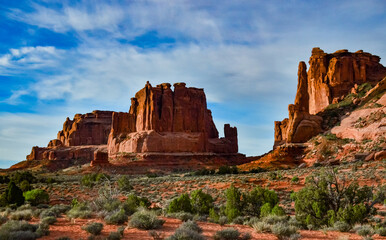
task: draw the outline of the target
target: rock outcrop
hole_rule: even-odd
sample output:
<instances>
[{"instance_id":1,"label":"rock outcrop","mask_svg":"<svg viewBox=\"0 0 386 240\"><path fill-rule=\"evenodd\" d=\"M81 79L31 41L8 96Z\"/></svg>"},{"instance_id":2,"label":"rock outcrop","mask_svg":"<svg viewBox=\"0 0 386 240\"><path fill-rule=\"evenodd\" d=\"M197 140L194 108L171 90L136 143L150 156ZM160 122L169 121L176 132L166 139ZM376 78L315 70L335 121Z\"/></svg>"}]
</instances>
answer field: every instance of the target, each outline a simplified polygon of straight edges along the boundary
<instances>
[{"instance_id":1,"label":"rock outcrop","mask_svg":"<svg viewBox=\"0 0 386 240\"><path fill-rule=\"evenodd\" d=\"M319 48L313 48L309 63L310 67L308 73L309 110L310 114L316 114L335 101L347 95L356 84L360 85L367 82L372 84L373 86L383 78L386 74L386 68L380 64L380 57L364 52L360 50L354 53L348 52L348 50L340 50L330 54L326 53Z\"/></svg>"},{"instance_id":2,"label":"rock outcrop","mask_svg":"<svg viewBox=\"0 0 386 240\"><path fill-rule=\"evenodd\" d=\"M308 72L306 70L306 64L300 61L298 72L298 86L294 104L289 104L289 118L275 122L275 139L274 148L285 143L304 143L322 131L322 126L323 118L315 115L323 110L329 105L343 99L347 95L360 84L369 83L374 86L386 76L386 68L379 63L380 57L366 53L361 50L354 53L351 53L346 50L340 50L329 55L319 48L313 48L309 63L310 65Z\"/></svg>"},{"instance_id":3,"label":"rock outcrop","mask_svg":"<svg viewBox=\"0 0 386 240\"><path fill-rule=\"evenodd\" d=\"M175 160L190 156L196 161L200 162L208 160L216 162L226 163L228 159L244 159L244 155L238 154L237 128L225 123L224 130L225 137L219 139L219 134L213 121L211 111L207 108L206 97L203 89L188 87L183 83L175 83L173 92L169 83L165 83L152 87L148 81L144 88L137 92L135 97L131 99L131 106L129 112L95 111L85 114L76 114L73 120L67 118L63 125L63 130L59 131L56 139L50 141L47 147L33 147L31 152L27 157L28 161L36 160L61 161L65 162L54 165L68 166L67 162L79 161L91 163L91 166L109 164L112 159L119 165L121 160L126 158L147 159L154 161L159 158L175 159ZM140 157L135 154L142 154Z\"/></svg>"},{"instance_id":4,"label":"rock outcrop","mask_svg":"<svg viewBox=\"0 0 386 240\"><path fill-rule=\"evenodd\" d=\"M218 132L216 128L211 115L211 111L207 109L206 101L206 97L203 89L193 88L187 88L185 83L175 83L173 92L170 84L164 83L153 87L148 82L143 89L136 93L135 98L131 98L131 105L129 113L113 113L112 127L108 142L109 157L114 157L122 153L181 153L185 152L196 153L210 152L219 153L237 153L238 149L237 142L237 128L232 128L228 125L225 126L225 138L218 138Z\"/></svg>"},{"instance_id":5,"label":"rock outcrop","mask_svg":"<svg viewBox=\"0 0 386 240\"><path fill-rule=\"evenodd\" d=\"M76 114L71 121L68 117L63 125L63 130L59 131L57 135L57 139L61 142L63 146L71 146L92 145L96 145L107 144L108 136L111 129L112 117L113 111L93 111L92 113L82 114Z\"/></svg>"}]
</instances>

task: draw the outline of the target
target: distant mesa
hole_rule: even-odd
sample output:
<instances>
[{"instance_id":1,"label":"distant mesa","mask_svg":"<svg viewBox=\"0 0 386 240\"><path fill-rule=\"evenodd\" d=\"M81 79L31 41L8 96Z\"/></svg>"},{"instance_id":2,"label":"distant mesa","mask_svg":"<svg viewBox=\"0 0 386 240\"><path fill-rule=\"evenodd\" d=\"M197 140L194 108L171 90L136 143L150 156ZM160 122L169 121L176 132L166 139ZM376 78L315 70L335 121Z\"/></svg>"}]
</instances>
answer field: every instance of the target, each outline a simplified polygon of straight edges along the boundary
<instances>
[{"instance_id":1,"label":"distant mesa","mask_svg":"<svg viewBox=\"0 0 386 240\"><path fill-rule=\"evenodd\" d=\"M195 160L199 155L208 158L219 157L225 159L244 159L244 155L238 153L237 128L224 124L224 137L219 139L219 134L213 121L211 112L207 107L206 97L203 89L187 87L185 83L175 83L173 91L170 83L163 83L154 87L147 81L144 88L137 92L131 100L130 112L96 111L85 114L76 114L72 120L67 118L63 125L63 129L58 132L57 139L51 140L47 147L33 147L31 152L27 157L27 161L43 160L68 162L67 166L75 162L90 163L94 166L104 164L125 162L132 158L153 158L159 157L170 158L170 156L195 156Z\"/></svg>"}]
</instances>

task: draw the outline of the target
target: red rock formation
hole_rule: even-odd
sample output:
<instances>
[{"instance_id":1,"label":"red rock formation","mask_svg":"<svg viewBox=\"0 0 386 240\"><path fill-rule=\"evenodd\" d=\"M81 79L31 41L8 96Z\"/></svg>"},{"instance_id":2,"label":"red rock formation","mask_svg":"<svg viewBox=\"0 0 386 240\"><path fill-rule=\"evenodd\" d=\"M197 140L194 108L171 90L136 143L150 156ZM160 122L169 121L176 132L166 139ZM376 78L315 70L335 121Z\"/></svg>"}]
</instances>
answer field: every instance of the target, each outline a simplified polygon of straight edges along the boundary
<instances>
[{"instance_id":1,"label":"red rock formation","mask_svg":"<svg viewBox=\"0 0 386 240\"><path fill-rule=\"evenodd\" d=\"M131 106L129 112L96 111L82 115L76 114L73 120L67 119L63 125L63 130L59 131L57 139L51 140L46 148L33 147L31 154L27 156L27 160L74 161L80 159L90 162L92 166L109 163L109 158L115 158L132 154L143 153L152 153L154 157L160 154L191 154L195 154L195 158L204 158L204 154L218 156L214 153L233 154L231 158L239 158L242 154L236 154L238 150L236 127L232 127L228 124L224 125L225 138L218 138L218 132L212 118L211 111L207 109L206 98L203 89L193 88L187 88L184 83L174 83L174 91L171 90L171 85L167 83L160 84L153 88L148 82L144 88L136 93L135 98L131 98ZM61 164L62 167L69 164ZM222 155L223 159L228 157Z\"/></svg>"},{"instance_id":2,"label":"red rock formation","mask_svg":"<svg viewBox=\"0 0 386 240\"><path fill-rule=\"evenodd\" d=\"M90 145L94 145L107 144L108 136L110 132L111 128L112 118L112 111L93 111L92 113L82 114L75 114L73 121L67 118L63 125L63 130L59 131L57 138L62 142L63 146L71 146Z\"/></svg>"},{"instance_id":3,"label":"red rock formation","mask_svg":"<svg viewBox=\"0 0 386 240\"><path fill-rule=\"evenodd\" d=\"M374 85L386 76L386 68L380 64L380 58L360 50L354 53L349 52L346 50L340 50L329 55L319 48L314 48L309 63L310 67L308 73L309 110L310 114L316 114L322 110L334 101L334 99L338 99L348 94L355 84L360 85L366 82L372 83Z\"/></svg>"},{"instance_id":4,"label":"red rock formation","mask_svg":"<svg viewBox=\"0 0 386 240\"><path fill-rule=\"evenodd\" d=\"M280 122L275 122L275 140L274 147L287 143L302 143L307 141L314 136L321 132L321 124L323 120L321 117L314 115L322 110L330 104L338 101L344 98L348 94L358 88L358 85L368 82L374 85L380 81L386 74L386 68L379 63L380 57L361 51L351 53L346 50L339 50L332 54L328 54L319 48L313 48L309 63L310 67L307 73L306 68L306 64L300 61L298 73L298 87L294 104L289 104L289 117Z\"/></svg>"},{"instance_id":5,"label":"red rock formation","mask_svg":"<svg viewBox=\"0 0 386 240\"><path fill-rule=\"evenodd\" d=\"M218 139L218 132L213 121L210 110L207 109L205 93L203 89L193 88L187 88L185 83L178 83L174 84L174 91L171 90L171 85L167 83L160 84L153 88L148 82L145 87L135 94L135 98L133 98L129 113L114 113L112 127L108 143L109 154L112 156L122 152L131 153L158 152L168 153L185 152L194 152L237 153L238 148L237 143L237 128L231 128L228 124L225 128L226 138Z\"/></svg>"}]
</instances>

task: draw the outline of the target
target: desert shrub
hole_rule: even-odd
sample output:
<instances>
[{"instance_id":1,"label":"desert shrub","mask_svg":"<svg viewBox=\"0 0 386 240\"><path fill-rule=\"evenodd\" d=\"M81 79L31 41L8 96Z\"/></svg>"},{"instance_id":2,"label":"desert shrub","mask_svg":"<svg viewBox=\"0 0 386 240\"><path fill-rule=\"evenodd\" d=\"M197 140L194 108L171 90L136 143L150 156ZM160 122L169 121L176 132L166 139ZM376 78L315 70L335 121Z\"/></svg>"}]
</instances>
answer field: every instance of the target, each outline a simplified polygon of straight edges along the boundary
<instances>
[{"instance_id":1,"label":"desert shrub","mask_svg":"<svg viewBox=\"0 0 386 240\"><path fill-rule=\"evenodd\" d=\"M334 223L333 228L335 230L342 232L349 232L351 229L351 225L345 222L341 221L338 221Z\"/></svg>"},{"instance_id":2,"label":"desert shrub","mask_svg":"<svg viewBox=\"0 0 386 240\"><path fill-rule=\"evenodd\" d=\"M152 231L149 231L149 235L154 239L152 240L163 240L164 238L162 232L158 232L154 230L150 230Z\"/></svg>"},{"instance_id":3,"label":"desert shrub","mask_svg":"<svg viewBox=\"0 0 386 240\"><path fill-rule=\"evenodd\" d=\"M196 190L191 193L191 204L193 212L201 215L204 214L209 214L209 210L213 207L213 201L214 201L211 195L203 192L202 189L197 189L199 190Z\"/></svg>"},{"instance_id":4,"label":"desert shrub","mask_svg":"<svg viewBox=\"0 0 386 240\"><path fill-rule=\"evenodd\" d=\"M271 214L272 208L270 204L268 203L266 203L261 207L260 212L260 217L265 217Z\"/></svg>"},{"instance_id":5,"label":"desert shrub","mask_svg":"<svg viewBox=\"0 0 386 240\"><path fill-rule=\"evenodd\" d=\"M298 176L294 176L291 180L292 183L298 183L299 181L299 177Z\"/></svg>"},{"instance_id":6,"label":"desert shrub","mask_svg":"<svg viewBox=\"0 0 386 240\"><path fill-rule=\"evenodd\" d=\"M129 194L127 199L123 204L123 209L125 210L126 214L131 215L135 212L136 212L139 207L141 207L148 208L151 204L149 200L147 198L143 197L139 197L133 194Z\"/></svg>"},{"instance_id":7,"label":"desert shrub","mask_svg":"<svg viewBox=\"0 0 386 240\"><path fill-rule=\"evenodd\" d=\"M204 240L205 238L201 235L202 229L198 226L196 222L192 221L187 221L180 225L173 235L166 239L171 240Z\"/></svg>"},{"instance_id":8,"label":"desert shrub","mask_svg":"<svg viewBox=\"0 0 386 240\"><path fill-rule=\"evenodd\" d=\"M333 140L331 141L336 140L338 139L336 135L331 133L327 133L325 136L326 139L329 140Z\"/></svg>"},{"instance_id":9,"label":"desert shrub","mask_svg":"<svg viewBox=\"0 0 386 240\"><path fill-rule=\"evenodd\" d=\"M218 222L218 224L222 226L228 223L229 222L228 217L224 216L220 216Z\"/></svg>"},{"instance_id":10,"label":"desert shrub","mask_svg":"<svg viewBox=\"0 0 386 240\"><path fill-rule=\"evenodd\" d=\"M155 213L155 212L144 209L142 209L132 215L129 224L132 228L133 227L146 230L153 229L161 228L165 221L161 219L159 219Z\"/></svg>"},{"instance_id":11,"label":"desert shrub","mask_svg":"<svg viewBox=\"0 0 386 240\"><path fill-rule=\"evenodd\" d=\"M102 182L106 180L110 180L110 176L106 174L102 173L91 173L93 174L88 174L83 176L81 180L81 183L83 186L90 187L94 186L97 182L98 183Z\"/></svg>"},{"instance_id":12,"label":"desert shrub","mask_svg":"<svg viewBox=\"0 0 386 240\"><path fill-rule=\"evenodd\" d=\"M170 217L179 219L184 222L189 221L187 220L191 220L195 217L190 213L184 212L179 212L175 213L168 213L167 216Z\"/></svg>"},{"instance_id":13,"label":"desert shrub","mask_svg":"<svg viewBox=\"0 0 386 240\"><path fill-rule=\"evenodd\" d=\"M217 223L219 221L219 217L220 217L216 210L213 208L212 207L209 211L209 219L212 223L213 222Z\"/></svg>"},{"instance_id":14,"label":"desert shrub","mask_svg":"<svg viewBox=\"0 0 386 240\"><path fill-rule=\"evenodd\" d=\"M132 184L131 186L130 181L128 177L126 176L123 176L119 177L117 181L119 189L122 191L129 191L133 189Z\"/></svg>"},{"instance_id":15,"label":"desert shrub","mask_svg":"<svg viewBox=\"0 0 386 240\"><path fill-rule=\"evenodd\" d=\"M53 206L48 210L51 211L53 211L51 212L55 213L56 218L57 217L71 209L71 206L62 204L58 204Z\"/></svg>"},{"instance_id":16,"label":"desert shrub","mask_svg":"<svg viewBox=\"0 0 386 240\"><path fill-rule=\"evenodd\" d=\"M237 229L231 228L225 228L227 229L220 230L216 232L214 236L213 236L215 240L234 240L239 238L240 234L240 233Z\"/></svg>"},{"instance_id":17,"label":"desert shrub","mask_svg":"<svg viewBox=\"0 0 386 240\"><path fill-rule=\"evenodd\" d=\"M47 192L41 189L33 189L35 190L28 191L23 194L24 198L25 196L25 201L27 201L31 203L31 204L35 206L44 203L48 203L49 201L49 196Z\"/></svg>"},{"instance_id":18,"label":"desert shrub","mask_svg":"<svg viewBox=\"0 0 386 240\"><path fill-rule=\"evenodd\" d=\"M40 237L49 235L49 224L47 223L41 222L38 226L38 227L36 231L37 236Z\"/></svg>"},{"instance_id":19,"label":"desert shrub","mask_svg":"<svg viewBox=\"0 0 386 240\"><path fill-rule=\"evenodd\" d=\"M271 211L272 216L273 215L280 216L284 216L285 214L285 212L283 208L278 205L277 205L273 207Z\"/></svg>"},{"instance_id":20,"label":"desert shrub","mask_svg":"<svg viewBox=\"0 0 386 240\"><path fill-rule=\"evenodd\" d=\"M261 233L268 233L272 231L271 229L272 225L264 221L259 221L254 223L253 222L252 227L256 232Z\"/></svg>"},{"instance_id":21,"label":"desert shrub","mask_svg":"<svg viewBox=\"0 0 386 240\"><path fill-rule=\"evenodd\" d=\"M41 223L46 223L50 225L55 224L53 223L57 222L57 218L53 216L46 216L48 217L43 217L45 218L41 219Z\"/></svg>"},{"instance_id":22,"label":"desert shrub","mask_svg":"<svg viewBox=\"0 0 386 240\"><path fill-rule=\"evenodd\" d=\"M17 204L15 205L20 206L25 203L23 202L25 201L22 190L21 190L13 181L9 182L7 188L4 193L0 196L0 202L2 206L6 206L10 204Z\"/></svg>"},{"instance_id":23,"label":"desert shrub","mask_svg":"<svg viewBox=\"0 0 386 240\"><path fill-rule=\"evenodd\" d=\"M225 166L220 166L217 172L217 174L223 175L224 174L237 174L239 172L237 166L235 166L229 167L231 166L227 166L223 165Z\"/></svg>"},{"instance_id":24,"label":"desert shrub","mask_svg":"<svg viewBox=\"0 0 386 240\"><path fill-rule=\"evenodd\" d=\"M8 184L10 180L8 176L6 175L2 176L0 176L0 184Z\"/></svg>"},{"instance_id":25,"label":"desert shrub","mask_svg":"<svg viewBox=\"0 0 386 240\"><path fill-rule=\"evenodd\" d=\"M230 188L227 189L225 193L226 197L226 200L225 213L229 221L231 221L235 218L241 215L241 210L242 206L241 201L241 194L239 190L232 184L231 184Z\"/></svg>"},{"instance_id":26,"label":"desert shrub","mask_svg":"<svg viewBox=\"0 0 386 240\"><path fill-rule=\"evenodd\" d=\"M76 205L68 211L67 216L71 218L80 218L84 219L86 218L90 218L92 214L92 212L89 206L85 203L80 203Z\"/></svg>"},{"instance_id":27,"label":"desert shrub","mask_svg":"<svg viewBox=\"0 0 386 240\"><path fill-rule=\"evenodd\" d=\"M350 184L346 184L345 180L339 178L335 170L329 169L312 175L306 179L306 186L298 192L290 196L295 200L295 205L296 219L306 226L311 225L318 227L324 225L332 226L337 221L344 221L351 225L360 222L364 222L368 216L374 214L374 209L373 204L380 200L373 200L372 189L367 186L359 187L356 182L351 182Z\"/></svg>"},{"instance_id":28,"label":"desert shrub","mask_svg":"<svg viewBox=\"0 0 386 240\"><path fill-rule=\"evenodd\" d=\"M106 223L109 224L122 224L128 220L128 217L124 209L120 209L108 215L105 218Z\"/></svg>"},{"instance_id":29,"label":"desert shrub","mask_svg":"<svg viewBox=\"0 0 386 240\"><path fill-rule=\"evenodd\" d=\"M110 232L109 237L108 235L107 240L119 240L123 237L122 236L119 232Z\"/></svg>"},{"instance_id":30,"label":"desert shrub","mask_svg":"<svg viewBox=\"0 0 386 240\"><path fill-rule=\"evenodd\" d=\"M385 235L386 237L386 227L379 227L376 231L377 235L378 233L379 235L384 237Z\"/></svg>"},{"instance_id":31,"label":"desert shrub","mask_svg":"<svg viewBox=\"0 0 386 240\"><path fill-rule=\"evenodd\" d=\"M250 192L245 194L243 194L243 198L242 207L243 214L247 215L256 216L261 216L260 212L262 208L265 204L264 211L268 211L269 210L266 215L270 214L270 212L275 206L279 202L278 197L275 191L262 188L258 186Z\"/></svg>"},{"instance_id":32,"label":"desert shrub","mask_svg":"<svg viewBox=\"0 0 386 240\"><path fill-rule=\"evenodd\" d=\"M238 239L241 240L250 240L252 237L250 233L248 232L246 233L242 233Z\"/></svg>"},{"instance_id":33,"label":"desert shrub","mask_svg":"<svg viewBox=\"0 0 386 240\"><path fill-rule=\"evenodd\" d=\"M192 213L192 208L191 201L189 195L185 193L186 194L183 194L177 198L173 199L170 203L167 209L168 214L169 213L182 212L188 212Z\"/></svg>"},{"instance_id":34,"label":"desert shrub","mask_svg":"<svg viewBox=\"0 0 386 240\"><path fill-rule=\"evenodd\" d=\"M31 209L27 209L25 210L18 210L14 212L11 213L9 217L10 219L15 220L29 220L31 219L33 214L32 215L32 211Z\"/></svg>"},{"instance_id":35,"label":"desert shrub","mask_svg":"<svg viewBox=\"0 0 386 240\"><path fill-rule=\"evenodd\" d=\"M37 225L29 224L29 223L25 221L10 220L0 226L0 239L11 240L33 240L40 236L36 233L38 227Z\"/></svg>"},{"instance_id":36,"label":"desert shrub","mask_svg":"<svg viewBox=\"0 0 386 240\"><path fill-rule=\"evenodd\" d=\"M31 172L27 171L17 171L12 175L10 180L17 184L19 184L25 180L26 181L30 183L32 183L36 182L36 178Z\"/></svg>"},{"instance_id":37,"label":"desert shrub","mask_svg":"<svg viewBox=\"0 0 386 240\"><path fill-rule=\"evenodd\" d=\"M279 240L282 239L289 239L294 237L290 237L294 235L296 236L298 229L295 227L282 222L279 222L272 226L272 232Z\"/></svg>"},{"instance_id":38,"label":"desert shrub","mask_svg":"<svg viewBox=\"0 0 386 240\"><path fill-rule=\"evenodd\" d=\"M180 228L189 229L197 232L200 233L202 232L202 228L194 221L191 220L187 221L181 224Z\"/></svg>"},{"instance_id":39,"label":"desert shrub","mask_svg":"<svg viewBox=\"0 0 386 240\"><path fill-rule=\"evenodd\" d=\"M369 225L363 225L361 226L360 226L355 229L357 234L365 238L370 238L375 233L373 228Z\"/></svg>"},{"instance_id":40,"label":"desert shrub","mask_svg":"<svg viewBox=\"0 0 386 240\"><path fill-rule=\"evenodd\" d=\"M55 240L71 240L71 238L64 236L65 237L60 237Z\"/></svg>"},{"instance_id":41,"label":"desert shrub","mask_svg":"<svg viewBox=\"0 0 386 240\"><path fill-rule=\"evenodd\" d=\"M27 180L23 180L19 185L20 185L20 189L24 192L29 191L31 190L31 186L29 182Z\"/></svg>"},{"instance_id":42,"label":"desert shrub","mask_svg":"<svg viewBox=\"0 0 386 240\"><path fill-rule=\"evenodd\" d=\"M82 229L93 235L99 235L101 232L103 228L103 224L98 222L94 222L90 223L82 227Z\"/></svg>"},{"instance_id":43,"label":"desert shrub","mask_svg":"<svg viewBox=\"0 0 386 240\"><path fill-rule=\"evenodd\" d=\"M42 211L41 210L40 214L37 215L41 218L39 219L43 219L43 218L52 216L55 217L60 216L58 215L53 211L50 209L46 209Z\"/></svg>"}]
</instances>

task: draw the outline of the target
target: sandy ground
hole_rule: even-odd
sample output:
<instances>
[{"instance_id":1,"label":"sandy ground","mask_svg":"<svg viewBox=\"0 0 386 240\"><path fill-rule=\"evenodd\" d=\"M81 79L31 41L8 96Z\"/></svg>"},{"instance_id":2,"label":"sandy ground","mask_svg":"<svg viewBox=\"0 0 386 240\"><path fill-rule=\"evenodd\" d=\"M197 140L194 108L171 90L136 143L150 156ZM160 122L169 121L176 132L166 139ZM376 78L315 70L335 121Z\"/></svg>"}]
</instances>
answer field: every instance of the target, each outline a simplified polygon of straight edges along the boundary
<instances>
[{"instance_id":1,"label":"sandy ground","mask_svg":"<svg viewBox=\"0 0 386 240\"><path fill-rule=\"evenodd\" d=\"M82 230L81 227L89 222L104 222L96 219L76 219L74 222L61 216L56 223L50 226L50 235L39 239L46 240L54 240L60 237L69 237L74 240L79 239L87 239L88 235L86 231ZM221 226L217 224L203 222L199 222L200 227L203 229L203 235L208 239L212 239L216 231L231 227L238 229L242 233L248 232L252 235L252 239L264 239L269 240L277 239L273 234L257 234L251 227L240 225L227 225ZM359 236L351 233L342 233L333 231L329 232L317 231L312 231L302 230L300 233L302 237L301 239L311 239L316 240L331 239L363 239ZM132 228L127 227L124 232L124 236L122 239L128 240L131 239L137 239L152 240L153 238L149 235L149 231ZM181 223L179 219L164 218L166 221L161 229L155 230L158 232L165 238L173 234L173 233ZM108 236L110 232L116 231L119 226L111 225L105 225L100 236L103 238ZM386 239L386 237L382 237L375 235L372 239Z\"/></svg>"}]
</instances>

